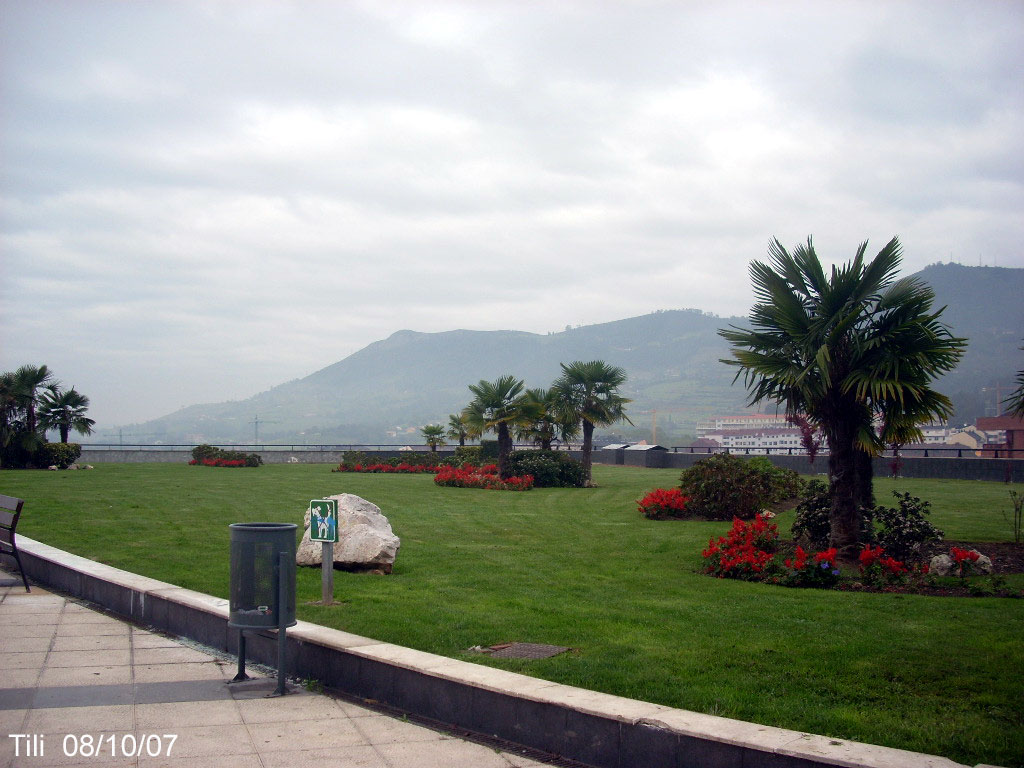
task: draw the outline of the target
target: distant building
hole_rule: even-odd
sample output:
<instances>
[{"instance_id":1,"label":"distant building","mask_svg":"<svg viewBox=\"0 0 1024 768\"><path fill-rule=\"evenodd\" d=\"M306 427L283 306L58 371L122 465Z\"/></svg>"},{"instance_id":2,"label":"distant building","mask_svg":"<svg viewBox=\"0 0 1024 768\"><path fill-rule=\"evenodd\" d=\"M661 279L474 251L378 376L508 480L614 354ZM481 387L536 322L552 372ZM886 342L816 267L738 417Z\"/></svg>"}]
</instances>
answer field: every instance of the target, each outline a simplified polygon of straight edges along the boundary
<instances>
[{"instance_id":1,"label":"distant building","mask_svg":"<svg viewBox=\"0 0 1024 768\"><path fill-rule=\"evenodd\" d=\"M747 414L738 416L715 417L697 422L696 429L696 434L698 438L710 437L712 439L717 439L714 435L719 434L726 430L752 430L778 428L790 428L791 426L784 415Z\"/></svg>"}]
</instances>

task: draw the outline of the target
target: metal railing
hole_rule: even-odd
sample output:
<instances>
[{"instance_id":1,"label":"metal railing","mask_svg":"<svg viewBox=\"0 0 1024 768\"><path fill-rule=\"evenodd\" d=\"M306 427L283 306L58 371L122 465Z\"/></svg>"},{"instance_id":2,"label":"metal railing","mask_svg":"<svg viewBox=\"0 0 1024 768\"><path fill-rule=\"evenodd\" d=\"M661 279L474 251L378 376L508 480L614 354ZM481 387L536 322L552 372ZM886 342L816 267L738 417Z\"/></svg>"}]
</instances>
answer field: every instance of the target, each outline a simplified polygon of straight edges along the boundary
<instances>
[{"instance_id":1,"label":"metal railing","mask_svg":"<svg viewBox=\"0 0 1024 768\"><path fill-rule=\"evenodd\" d=\"M918 458L922 457L937 458L1024 458L1024 449L999 448L988 446L977 449L966 447L960 448L915 446L900 448L898 455L902 458ZM674 453L704 454L725 453L744 455L777 455L806 456L807 452L805 448L781 447L766 447L752 446L748 447L698 446L673 446L669 449ZM895 458L897 454L891 450L886 450L880 455L890 458ZM820 456L828 456L829 450L823 446L816 454Z\"/></svg>"}]
</instances>

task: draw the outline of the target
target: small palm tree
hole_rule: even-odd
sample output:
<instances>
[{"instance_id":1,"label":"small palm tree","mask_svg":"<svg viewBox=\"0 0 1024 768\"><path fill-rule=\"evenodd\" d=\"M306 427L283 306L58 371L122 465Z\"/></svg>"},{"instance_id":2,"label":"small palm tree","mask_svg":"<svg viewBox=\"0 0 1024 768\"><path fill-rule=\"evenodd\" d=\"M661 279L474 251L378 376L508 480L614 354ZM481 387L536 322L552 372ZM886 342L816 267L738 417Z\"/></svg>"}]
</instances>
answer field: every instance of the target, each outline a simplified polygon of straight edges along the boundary
<instances>
[{"instance_id":1,"label":"small palm tree","mask_svg":"<svg viewBox=\"0 0 1024 768\"><path fill-rule=\"evenodd\" d=\"M464 412L457 414L450 414L446 436L453 440L458 440L460 447L465 446L465 441L470 435L469 426Z\"/></svg>"},{"instance_id":2,"label":"small palm tree","mask_svg":"<svg viewBox=\"0 0 1024 768\"><path fill-rule=\"evenodd\" d=\"M37 409L40 397L39 392L41 388L53 390L59 386L53 378L51 371L45 366L23 365L14 372L14 383L15 395L18 405L23 411L25 415L25 425L26 431L33 434L37 432Z\"/></svg>"},{"instance_id":3,"label":"small palm tree","mask_svg":"<svg viewBox=\"0 0 1024 768\"><path fill-rule=\"evenodd\" d=\"M45 430L55 429L59 431L62 444L68 442L69 432L73 430L83 435L91 434L95 421L85 416L89 403L89 398L77 392L74 388L63 390L56 387L43 393L38 412L40 429Z\"/></svg>"},{"instance_id":4,"label":"small palm tree","mask_svg":"<svg viewBox=\"0 0 1024 768\"><path fill-rule=\"evenodd\" d=\"M930 388L932 379L956 366L967 340L954 337L939 320L942 310L932 312L933 291L916 278L895 279L900 260L900 244L895 237L869 262L865 260L866 242L859 247L853 260L826 276L810 240L791 254L776 240L770 245L771 264L755 261L749 267L756 302L750 315L753 331L734 327L718 331L733 346L731 359L722 361L737 367L750 391L750 404L765 400L785 404L788 416L803 413L821 429L829 449L829 474L832 499L830 543L846 558L854 558L861 527L861 508L871 504L872 457L888 444L920 439L919 424L934 418L947 418L953 411L948 398ZM877 433L873 423L881 417L884 428Z\"/></svg>"},{"instance_id":5,"label":"small palm tree","mask_svg":"<svg viewBox=\"0 0 1024 768\"><path fill-rule=\"evenodd\" d=\"M431 452L436 452L438 445L445 445L445 431L443 426L439 424L432 424L422 427L421 432L425 441L431 448Z\"/></svg>"},{"instance_id":6,"label":"small palm tree","mask_svg":"<svg viewBox=\"0 0 1024 768\"><path fill-rule=\"evenodd\" d=\"M556 438L566 442L579 435L579 422L568 417L559 409L558 392L554 389L535 388L526 390L525 394L536 414L536 418L531 422L519 428L516 435L517 439L537 445L541 450L550 450L552 443Z\"/></svg>"},{"instance_id":7,"label":"small palm tree","mask_svg":"<svg viewBox=\"0 0 1024 768\"><path fill-rule=\"evenodd\" d=\"M622 420L632 424L625 413L625 405L632 401L620 394L619 389L626 381L626 372L621 368L598 360L587 362L576 361L568 365L560 364L563 372L553 385L559 410L565 420L574 424L581 424L583 437L582 462L587 483L591 483L593 432L596 426L608 426Z\"/></svg>"},{"instance_id":8,"label":"small palm tree","mask_svg":"<svg viewBox=\"0 0 1024 768\"><path fill-rule=\"evenodd\" d=\"M1007 407L1007 414L1013 416L1024 418L1024 370L1019 370L1016 379L1017 386L1016 390L1003 402ZM1024 346L1020 349L1024 352Z\"/></svg>"},{"instance_id":9,"label":"small palm tree","mask_svg":"<svg viewBox=\"0 0 1024 768\"><path fill-rule=\"evenodd\" d=\"M482 380L476 385L468 385L475 398L463 411L470 429L481 435L490 431L496 432L498 440L498 468L500 477L507 477L507 460L512 448L512 430L527 424L533 420L534 407L523 394L524 382L508 374L492 382Z\"/></svg>"}]
</instances>

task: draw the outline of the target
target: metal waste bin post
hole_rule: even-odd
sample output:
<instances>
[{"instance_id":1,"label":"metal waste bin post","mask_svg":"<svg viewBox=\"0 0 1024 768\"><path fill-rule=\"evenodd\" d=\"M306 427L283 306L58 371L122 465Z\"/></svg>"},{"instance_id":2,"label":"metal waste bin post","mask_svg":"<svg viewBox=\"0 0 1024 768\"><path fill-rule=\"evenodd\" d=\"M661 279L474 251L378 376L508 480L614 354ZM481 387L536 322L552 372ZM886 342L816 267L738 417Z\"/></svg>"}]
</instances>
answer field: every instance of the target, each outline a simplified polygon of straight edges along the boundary
<instances>
[{"instance_id":1,"label":"metal waste bin post","mask_svg":"<svg viewBox=\"0 0 1024 768\"><path fill-rule=\"evenodd\" d=\"M296 624L296 523L236 523L230 525L230 593L228 626L239 630L239 653L238 672L232 682L248 679L245 673L245 630L278 630L278 685L274 695L285 695L286 639L286 628Z\"/></svg>"}]
</instances>

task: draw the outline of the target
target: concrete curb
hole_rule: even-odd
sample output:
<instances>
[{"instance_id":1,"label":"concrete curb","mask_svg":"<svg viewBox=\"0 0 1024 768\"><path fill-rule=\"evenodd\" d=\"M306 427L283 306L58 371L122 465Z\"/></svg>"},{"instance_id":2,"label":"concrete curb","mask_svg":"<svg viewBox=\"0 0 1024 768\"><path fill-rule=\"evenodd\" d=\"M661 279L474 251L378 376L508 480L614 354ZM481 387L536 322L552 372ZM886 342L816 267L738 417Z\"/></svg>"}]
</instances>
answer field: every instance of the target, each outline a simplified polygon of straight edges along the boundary
<instances>
[{"instance_id":1,"label":"concrete curb","mask_svg":"<svg viewBox=\"0 0 1024 768\"><path fill-rule=\"evenodd\" d=\"M696 768L700 766L787 768L842 766L849 768L964 768L959 764L942 757L853 742L691 712L577 688L394 645L301 621L288 631L288 671L295 676L314 679L352 695L376 701L407 712L603 768ZM28 575L40 583L97 604L128 619L231 653L237 653L237 631L228 628L228 601L100 564L21 536L18 544ZM275 666L277 657L276 632L247 633L247 656L253 661Z\"/></svg>"}]
</instances>

